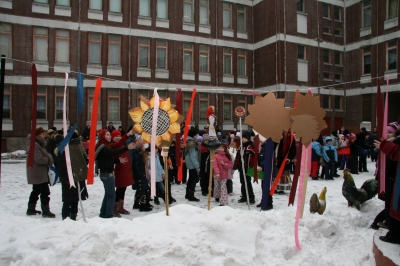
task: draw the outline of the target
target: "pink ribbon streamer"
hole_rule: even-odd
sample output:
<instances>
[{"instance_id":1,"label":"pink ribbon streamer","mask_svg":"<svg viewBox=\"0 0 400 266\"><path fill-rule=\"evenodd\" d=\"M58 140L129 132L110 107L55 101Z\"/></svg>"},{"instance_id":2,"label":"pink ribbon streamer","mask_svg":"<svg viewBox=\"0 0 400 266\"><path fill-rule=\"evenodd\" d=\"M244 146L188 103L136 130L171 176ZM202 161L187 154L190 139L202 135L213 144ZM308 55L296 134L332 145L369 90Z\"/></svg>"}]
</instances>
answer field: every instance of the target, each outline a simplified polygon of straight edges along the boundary
<instances>
[{"instance_id":1,"label":"pink ribbon streamer","mask_svg":"<svg viewBox=\"0 0 400 266\"><path fill-rule=\"evenodd\" d=\"M155 149L157 129L157 123L159 111L160 102L159 97L157 92L157 88L155 88L154 91L154 96L155 98L154 103L153 118L152 122L151 143L151 153L150 160L151 166L150 164L151 170L151 197L155 196L156 174L155 157L156 159L155 153Z\"/></svg>"},{"instance_id":2,"label":"pink ribbon streamer","mask_svg":"<svg viewBox=\"0 0 400 266\"><path fill-rule=\"evenodd\" d=\"M65 147L64 152L65 150L66 163L68 175L69 183L70 183L70 187L75 187L72 171L70 156L69 145L68 143ZM67 133L66 110L66 104L67 94L66 96L67 89L68 73L65 73L65 86L64 90L63 107L63 127L64 131L63 132L64 138L66 137Z\"/></svg>"},{"instance_id":3,"label":"pink ribbon streamer","mask_svg":"<svg viewBox=\"0 0 400 266\"><path fill-rule=\"evenodd\" d=\"M388 123L388 92L389 78L390 77L386 76L386 89L385 102L383 118L383 124L382 137L386 136L386 130ZM385 173L386 169L386 156L380 151L379 151L381 154L380 158L379 165L382 170L379 172L384 173ZM380 193L385 193L385 176L386 175L382 174L380 176Z\"/></svg>"},{"instance_id":4,"label":"pink ribbon streamer","mask_svg":"<svg viewBox=\"0 0 400 266\"><path fill-rule=\"evenodd\" d=\"M305 170L307 162L307 150L303 144L302 154L301 167L298 186L297 207L295 222L295 230L294 228L296 249L297 251L301 250L301 248L298 233L299 220L300 218L302 207L302 203L304 188L304 180Z\"/></svg>"}]
</instances>

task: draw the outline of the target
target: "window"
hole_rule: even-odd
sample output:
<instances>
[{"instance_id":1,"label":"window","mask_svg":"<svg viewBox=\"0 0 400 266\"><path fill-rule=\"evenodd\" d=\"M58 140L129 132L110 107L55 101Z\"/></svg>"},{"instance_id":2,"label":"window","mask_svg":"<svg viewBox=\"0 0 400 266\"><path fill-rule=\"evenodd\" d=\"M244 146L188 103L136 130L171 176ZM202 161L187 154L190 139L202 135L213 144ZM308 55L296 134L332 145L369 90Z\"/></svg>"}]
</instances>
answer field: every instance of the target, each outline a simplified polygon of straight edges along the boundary
<instances>
[{"instance_id":1,"label":"window","mask_svg":"<svg viewBox=\"0 0 400 266\"><path fill-rule=\"evenodd\" d=\"M324 18L330 18L330 6L326 4L322 4L322 14Z\"/></svg>"},{"instance_id":2,"label":"window","mask_svg":"<svg viewBox=\"0 0 400 266\"><path fill-rule=\"evenodd\" d=\"M237 98L238 102L238 106L240 106L244 107L245 110L247 110L247 97L244 95L238 95Z\"/></svg>"},{"instance_id":3,"label":"window","mask_svg":"<svg viewBox=\"0 0 400 266\"><path fill-rule=\"evenodd\" d=\"M330 109L330 96L328 95L322 95L322 107L325 109Z\"/></svg>"},{"instance_id":4,"label":"window","mask_svg":"<svg viewBox=\"0 0 400 266\"><path fill-rule=\"evenodd\" d=\"M68 6L69 8L70 4L70 0L57 0L56 5L61 6Z\"/></svg>"},{"instance_id":5,"label":"window","mask_svg":"<svg viewBox=\"0 0 400 266\"><path fill-rule=\"evenodd\" d=\"M207 73L209 73L209 46L204 45L200 45L199 48L199 61L200 67L199 65L200 72Z\"/></svg>"},{"instance_id":6,"label":"window","mask_svg":"<svg viewBox=\"0 0 400 266\"><path fill-rule=\"evenodd\" d=\"M183 92L183 116L186 118L189 108L191 102L192 92ZM192 119L193 117L193 112L192 114Z\"/></svg>"},{"instance_id":7,"label":"window","mask_svg":"<svg viewBox=\"0 0 400 266\"><path fill-rule=\"evenodd\" d=\"M237 8L237 13L238 11L237 18L237 30L240 31L246 31L246 11L245 6L241 5L238 5Z\"/></svg>"},{"instance_id":8,"label":"window","mask_svg":"<svg viewBox=\"0 0 400 266\"><path fill-rule=\"evenodd\" d=\"M335 36L339 37L343 37L343 31L339 29L335 29L334 32Z\"/></svg>"},{"instance_id":9,"label":"window","mask_svg":"<svg viewBox=\"0 0 400 266\"><path fill-rule=\"evenodd\" d=\"M35 3L39 3L48 4L48 0L34 0Z\"/></svg>"},{"instance_id":10,"label":"window","mask_svg":"<svg viewBox=\"0 0 400 266\"><path fill-rule=\"evenodd\" d=\"M35 61L48 61L48 29L42 28L34 28L34 56L33 56Z\"/></svg>"},{"instance_id":11,"label":"window","mask_svg":"<svg viewBox=\"0 0 400 266\"><path fill-rule=\"evenodd\" d=\"M338 81L342 81L343 79L342 78L342 74L335 74L335 80Z\"/></svg>"},{"instance_id":12,"label":"window","mask_svg":"<svg viewBox=\"0 0 400 266\"><path fill-rule=\"evenodd\" d=\"M202 25L209 25L209 0L200 0L200 20L199 24Z\"/></svg>"},{"instance_id":13,"label":"window","mask_svg":"<svg viewBox=\"0 0 400 266\"><path fill-rule=\"evenodd\" d=\"M148 17L150 17L150 0L140 0L139 3L139 16Z\"/></svg>"},{"instance_id":14,"label":"window","mask_svg":"<svg viewBox=\"0 0 400 266\"><path fill-rule=\"evenodd\" d=\"M37 119L47 119L47 107L46 109L47 103L47 88L45 87L38 87L37 90Z\"/></svg>"},{"instance_id":15,"label":"window","mask_svg":"<svg viewBox=\"0 0 400 266\"><path fill-rule=\"evenodd\" d=\"M194 22L193 17L193 10L194 12L193 4L193 0L184 0L183 5L183 12L184 18L183 16L183 21L188 23L192 23Z\"/></svg>"},{"instance_id":16,"label":"window","mask_svg":"<svg viewBox=\"0 0 400 266\"><path fill-rule=\"evenodd\" d=\"M167 19L168 17L168 0L157 0L157 18L162 19Z\"/></svg>"},{"instance_id":17,"label":"window","mask_svg":"<svg viewBox=\"0 0 400 266\"><path fill-rule=\"evenodd\" d=\"M327 64L331 64L330 50L324 49L323 52L323 62Z\"/></svg>"},{"instance_id":18,"label":"window","mask_svg":"<svg viewBox=\"0 0 400 266\"><path fill-rule=\"evenodd\" d=\"M3 104L3 119L11 119L11 89L9 85L5 85L4 87Z\"/></svg>"},{"instance_id":19,"label":"window","mask_svg":"<svg viewBox=\"0 0 400 266\"><path fill-rule=\"evenodd\" d=\"M56 62L61 63L69 63L69 39L70 39L69 35L69 31L65 30L57 30L56 33Z\"/></svg>"},{"instance_id":20,"label":"window","mask_svg":"<svg viewBox=\"0 0 400 266\"><path fill-rule=\"evenodd\" d=\"M149 66L149 62L150 58L149 57L150 43L148 38L139 38L139 67L148 68Z\"/></svg>"},{"instance_id":21,"label":"window","mask_svg":"<svg viewBox=\"0 0 400 266\"><path fill-rule=\"evenodd\" d=\"M94 98L95 89L94 88L90 88L89 90L88 88L88 118L91 119L92 115L93 102ZM98 120L100 119L101 109L101 98L99 94L98 105Z\"/></svg>"},{"instance_id":22,"label":"window","mask_svg":"<svg viewBox=\"0 0 400 266\"><path fill-rule=\"evenodd\" d=\"M224 119L222 120L227 121L232 121L232 96L230 95L224 94L223 103Z\"/></svg>"},{"instance_id":23,"label":"window","mask_svg":"<svg viewBox=\"0 0 400 266\"><path fill-rule=\"evenodd\" d=\"M183 70L186 71L193 71L193 44L189 43L184 43L183 51L184 55L183 54L184 60L184 66Z\"/></svg>"},{"instance_id":24,"label":"window","mask_svg":"<svg viewBox=\"0 0 400 266\"><path fill-rule=\"evenodd\" d=\"M342 52L336 51L335 50L334 55L335 65L337 66L341 66L343 65L342 60Z\"/></svg>"},{"instance_id":25,"label":"window","mask_svg":"<svg viewBox=\"0 0 400 266\"><path fill-rule=\"evenodd\" d=\"M241 49L238 49L237 54L238 52L238 75L241 76L246 76L246 51Z\"/></svg>"},{"instance_id":26,"label":"window","mask_svg":"<svg viewBox=\"0 0 400 266\"><path fill-rule=\"evenodd\" d=\"M203 121L207 120L206 117L206 112L208 108L209 104L209 95L206 93L199 93L199 120Z\"/></svg>"},{"instance_id":27,"label":"window","mask_svg":"<svg viewBox=\"0 0 400 266\"><path fill-rule=\"evenodd\" d=\"M89 0L89 9L92 10L100 10L101 12L102 8L102 0Z\"/></svg>"},{"instance_id":28,"label":"window","mask_svg":"<svg viewBox=\"0 0 400 266\"><path fill-rule=\"evenodd\" d=\"M137 104L137 106L140 106L140 102L142 97L146 98L148 101L153 97L154 91L143 90L139 90L141 91L138 91Z\"/></svg>"},{"instance_id":29,"label":"window","mask_svg":"<svg viewBox=\"0 0 400 266\"><path fill-rule=\"evenodd\" d=\"M5 56L10 57L12 56L11 51L11 46L12 48L11 41L11 25L7 24L0 24L0 55L7 55Z\"/></svg>"},{"instance_id":30,"label":"window","mask_svg":"<svg viewBox=\"0 0 400 266\"><path fill-rule=\"evenodd\" d=\"M297 11L304 12L305 12L305 9L304 0L297 0Z\"/></svg>"},{"instance_id":31,"label":"window","mask_svg":"<svg viewBox=\"0 0 400 266\"><path fill-rule=\"evenodd\" d=\"M119 102L120 98L119 91L118 89L108 89L108 120L119 121Z\"/></svg>"},{"instance_id":32,"label":"window","mask_svg":"<svg viewBox=\"0 0 400 266\"><path fill-rule=\"evenodd\" d=\"M301 59L306 60L306 50L305 46L299 45L298 46L298 59Z\"/></svg>"},{"instance_id":33,"label":"window","mask_svg":"<svg viewBox=\"0 0 400 266\"><path fill-rule=\"evenodd\" d=\"M226 2L223 2L223 28L226 29L230 29L232 28L231 9L231 4Z\"/></svg>"},{"instance_id":34,"label":"window","mask_svg":"<svg viewBox=\"0 0 400 266\"><path fill-rule=\"evenodd\" d=\"M363 69L362 74L371 74L371 47L365 47L367 48L363 48Z\"/></svg>"},{"instance_id":35,"label":"window","mask_svg":"<svg viewBox=\"0 0 400 266\"><path fill-rule=\"evenodd\" d=\"M121 1L123 0L110 0L109 4L110 4L109 10L110 12L121 13Z\"/></svg>"},{"instance_id":36,"label":"window","mask_svg":"<svg viewBox=\"0 0 400 266\"><path fill-rule=\"evenodd\" d=\"M364 0L363 3L363 23L362 25L364 28L372 26L371 25L371 0Z\"/></svg>"},{"instance_id":37,"label":"window","mask_svg":"<svg viewBox=\"0 0 400 266\"><path fill-rule=\"evenodd\" d=\"M160 99L166 99L167 97L167 90L157 90L157 92L159 96Z\"/></svg>"},{"instance_id":38,"label":"window","mask_svg":"<svg viewBox=\"0 0 400 266\"><path fill-rule=\"evenodd\" d=\"M362 121L372 121L372 108L373 104L372 99L372 94L363 94L362 97ZM373 103L375 104L375 102ZM375 109L375 105L374 106Z\"/></svg>"},{"instance_id":39,"label":"window","mask_svg":"<svg viewBox=\"0 0 400 266\"><path fill-rule=\"evenodd\" d=\"M224 74L232 74L232 49L230 48L223 48L224 50L223 54L224 62L223 60L224 66Z\"/></svg>"},{"instance_id":40,"label":"window","mask_svg":"<svg viewBox=\"0 0 400 266\"><path fill-rule=\"evenodd\" d=\"M327 27L323 27L323 33L326 34L331 34L331 28Z\"/></svg>"},{"instance_id":41,"label":"window","mask_svg":"<svg viewBox=\"0 0 400 266\"><path fill-rule=\"evenodd\" d=\"M336 96L338 95L334 96L334 108L337 110L342 110L342 96Z\"/></svg>"},{"instance_id":42,"label":"window","mask_svg":"<svg viewBox=\"0 0 400 266\"><path fill-rule=\"evenodd\" d=\"M113 35L109 35L109 65L120 66L120 57L121 37L119 36Z\"/></svg>"},{"instance_id":43,"label":"window","mask_svg":"<svg viewBox=\"0 0 400 266\"><path fill-rule=\"evenodd\" d=\"M397 40L395 40L387 43L387 70L396 70L397 68Z\"/></svg>"},{"instance_id":44,"label":"window","mask_svg":"<svg viewBox=\"0 0 400 266\"><path fill-rule=\"evenodd\" d=\"M331 80L332 78L332 73L324 72L323 75L324 79L328 79Z\"/></svg>"},{"instance_id":45,"label":"window","mask_svg":"<svg viewBox=\"0 0 400 266\"><path fill-rule=\"evenodd\" d=\"M398 0L387 0L387 18L388 20L391 19L398 17Z\"/></svg>"},{"instance_id":46,"label":"window","mask_svg":"<svg viewBox=\"0 0 400 266\"><path fill-rule=\"evenodd\" d=\"M89 33L89 64L100 65L101 57L101 34Z\"/></svg>"},{"instance_id":47,"label":"window","mask_svg":"<svg viewBox=\"0 0 400 266\"><path fill-rule=\"evenodd\" d=\"M341 8L336 6L334 6L334 19L338 21L341 21Z\"/></svg>"},{"instance_id":48,"label":"window","mask_svg":"<svg viewBox=\"0 0 400 266\"><path fill-rule=\"evenodd\" d=\"M55 95L55 119L61 120L62 118L63 120L63 108L64 92L64 88L56 88ZM67 97L66 102L67 116L68 118L68 105L69 107L68 100L68 87L67 90Z\"/></svg>"},{"instance_id":49,"label":"window","mask_svg":"<svg viewBox=\"0 0 400 266\"><path fill-rule=\"evenodd\" d=\"M163 40L157 40L157 44L156 51L157 49L156 56L156 68L161 69L167 69L167 41Z\"/></svg>"}]
</instances>

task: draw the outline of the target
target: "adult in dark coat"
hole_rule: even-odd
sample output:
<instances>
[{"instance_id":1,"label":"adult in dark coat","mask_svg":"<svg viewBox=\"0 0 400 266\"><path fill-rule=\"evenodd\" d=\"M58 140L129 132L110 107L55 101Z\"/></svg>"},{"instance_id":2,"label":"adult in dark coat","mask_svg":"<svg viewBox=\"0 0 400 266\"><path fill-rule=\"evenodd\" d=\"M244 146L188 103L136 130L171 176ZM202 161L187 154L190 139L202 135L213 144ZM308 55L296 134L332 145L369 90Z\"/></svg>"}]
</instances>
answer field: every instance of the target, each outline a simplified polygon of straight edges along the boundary
<instances>
[{"instance_id":1,"label":"adult in dark coat","mask_svg":"<svg viewBox=\"0 0 400 266\"><path fill-rule=\"evenodd\" d=\"M28 204L27 215L32 215L41 214L41 212L35 210L36 204L40 196L42 212L42 216L46 218L55 218L54 214L50 212L49 206L50 196L49 198L50 192L48 180L48 172L49 168L53 163L53 159L51 155L46 150L46 131L42 127L36 128L35 137L34 155L33 162L33 167L27 167L27 178L28 184L32 184L32 191L30 195ZM31 135L28 135L27 146L27 154L29 154L30 147L30 143ZM27 156L26 160L27 166L29 156Z\"/></svg>"},{"instance_id":2,"label":"adult in dark coat","mask_svg":"<svg viewBox=\"0 0 400 266\"><path fill-rule=\"evenodd\" d=\"M208 144L210 140L211 139L207 136L206 136L200 146L200 153L201 151L200 160L200 177L201 175L200 184L203 196L207 196L208 194L209 179L210 169L210 164L209 160L210 152L207 147Z\"/></svg>"}]
</instances>

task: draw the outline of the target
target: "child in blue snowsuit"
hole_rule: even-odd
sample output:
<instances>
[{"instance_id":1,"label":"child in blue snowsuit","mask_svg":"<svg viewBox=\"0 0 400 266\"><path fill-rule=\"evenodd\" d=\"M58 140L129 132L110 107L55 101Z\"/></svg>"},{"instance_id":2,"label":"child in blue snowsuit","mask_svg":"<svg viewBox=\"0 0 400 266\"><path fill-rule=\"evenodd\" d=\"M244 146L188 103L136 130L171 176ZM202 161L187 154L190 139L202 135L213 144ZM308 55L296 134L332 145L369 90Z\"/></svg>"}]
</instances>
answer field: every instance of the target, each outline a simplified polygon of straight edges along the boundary
<instances>
[{"instance_id":1,"label":"child in blue snowsuit","mask_svg":"<svg viewBox=\"0 0 400 266\"><path fill-rule=\"evenodd\" d=\"M333 178L335 171L336 163L338 159L337 151L335 147L331 145L332 143L332 138L328 135L325 139L326 144L323 149L323 157L326 165L325 170L325 179L328 180L333 180Z\"/></svg>"}]
</instances>

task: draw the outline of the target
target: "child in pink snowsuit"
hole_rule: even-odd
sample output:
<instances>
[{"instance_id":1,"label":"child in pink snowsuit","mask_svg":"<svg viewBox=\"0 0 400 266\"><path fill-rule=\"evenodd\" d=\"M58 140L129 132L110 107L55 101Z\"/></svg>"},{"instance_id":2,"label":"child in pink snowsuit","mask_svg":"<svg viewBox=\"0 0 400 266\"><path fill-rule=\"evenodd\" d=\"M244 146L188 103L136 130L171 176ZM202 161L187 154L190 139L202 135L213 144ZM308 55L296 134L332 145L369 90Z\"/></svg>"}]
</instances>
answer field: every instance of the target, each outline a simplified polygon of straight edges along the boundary
<instances>
[{"instance_id":1,"label":"child in pink snowsuit","mask_svg":"<svg viewBox=\"0 0 400 266\"><path fill-rule=\"evenodd\" d=\"M231 156L226 145L222 144L218 150L216 155L215 155L213 168L214 172L214 196L217 202L219 201L221 206L228 205L228 196L226 183L229 175L229 170L232 169L233 165Z\"/></svg>"}]
</instances>

